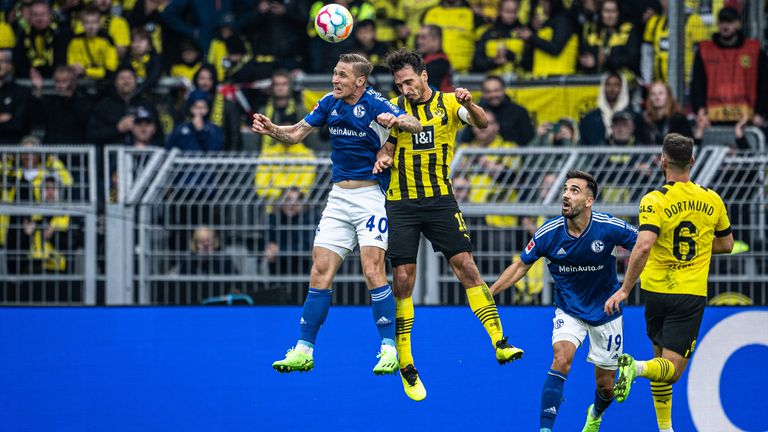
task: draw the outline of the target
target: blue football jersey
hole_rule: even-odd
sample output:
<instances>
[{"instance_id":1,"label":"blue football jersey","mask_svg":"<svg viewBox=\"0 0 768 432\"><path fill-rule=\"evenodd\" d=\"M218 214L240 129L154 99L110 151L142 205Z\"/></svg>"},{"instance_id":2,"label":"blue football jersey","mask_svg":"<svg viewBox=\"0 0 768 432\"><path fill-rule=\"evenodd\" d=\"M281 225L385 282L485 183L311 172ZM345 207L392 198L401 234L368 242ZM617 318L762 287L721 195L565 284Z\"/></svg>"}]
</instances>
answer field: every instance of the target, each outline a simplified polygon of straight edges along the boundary
<instances>
[{"instance_id":1,"label":"blue football jersey","mask_svg":"<svg viewBox=\"0 0 768 432\"><path fill-rule=\"evenodd\" d=\"M549 220L539 228L521 255L521 261L530 265L540 258L546 258L548 267L554 281L554 304L566 313L582 320L591 325L601 325L614 319L620 315L607 316L603 309L605 301L620 288L616 272L616 260L613 249L617 246L621 246L628 250L633 248L637 239L637 228L606 213L593 212L591 221L583 233L578 237L571 236L567 230L566 219L562 216Z\"/></svg>"},{"instance_id":2,"label":"blue football jersey","mask_svg":"<svg viewBox=\"0 0 768 432\"><path fill-rule=\"evenodd\" d=\"M350 105L328 93L319 101L311 112L305 116L304 120L313 127L319 127L327 124L330 132L332 169L332 182L336 183L343 180L380 180L384 178L371 173L376 160L377 153L389 136L389 130L378 123L376 119L379 114L388 113L398 116L405 113L369 86L356 104ZM386 178L390 177L387 171Z\"/></svg>"}]
</instances>

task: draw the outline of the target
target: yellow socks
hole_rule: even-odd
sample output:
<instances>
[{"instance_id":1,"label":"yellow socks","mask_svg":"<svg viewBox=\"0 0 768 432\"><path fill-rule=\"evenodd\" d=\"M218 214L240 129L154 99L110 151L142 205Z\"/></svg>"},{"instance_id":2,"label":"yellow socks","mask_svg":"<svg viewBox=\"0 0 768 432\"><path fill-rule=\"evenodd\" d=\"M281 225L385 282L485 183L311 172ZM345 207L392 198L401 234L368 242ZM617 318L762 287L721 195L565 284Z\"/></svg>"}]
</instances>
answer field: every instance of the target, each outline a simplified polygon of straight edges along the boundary
<instances>
[{"instance_id":1,"label":"yellow socks","mask_svg":"<svg viewBox=\"0 0 768 432\"><path fill-rule=\"evenodd\" d=\"M473 312L481 322L486 330L495 346L496 342L503 338L503 332L496 305L487 285L483 284L466 290L467 298L470 306Z\"/></svg>"},{"instance_id":2,"label":"yellow socks","mask_svg":"<svg viewBox=\"0 0 768 432\"><path fill-rule=\"evenodd\" d=\"M671 429L672 427L671 411L672 407L672 385L667 383L651 381L651 389L659 430Z\"/></svg>"},{"instance_id":3,"label":"yellow socks","mask_svg":"<svg viewBox=\"0 0 768 432\"><path fill-rule=\"evenodd\" d=\"M396 298L396 346L399 358L401 368L405 368L408 364L414 364L411 348L411 331L414 319L414 308L412 298L409 297L404 299Z\"/></svg>"},{"instance_id":4,"label":"yellow socks","mask_svg":"<svg viewBox=\"0 0 768 432\"><path fill-rule=\"evenodd\" d=\"M673 377L675 373L675 368L672 362L664 358L657 357L651 360L636 362L638 368L637 375L647 378L652 381L663 383L668 383Z\"/></svg>"}]
</instances>

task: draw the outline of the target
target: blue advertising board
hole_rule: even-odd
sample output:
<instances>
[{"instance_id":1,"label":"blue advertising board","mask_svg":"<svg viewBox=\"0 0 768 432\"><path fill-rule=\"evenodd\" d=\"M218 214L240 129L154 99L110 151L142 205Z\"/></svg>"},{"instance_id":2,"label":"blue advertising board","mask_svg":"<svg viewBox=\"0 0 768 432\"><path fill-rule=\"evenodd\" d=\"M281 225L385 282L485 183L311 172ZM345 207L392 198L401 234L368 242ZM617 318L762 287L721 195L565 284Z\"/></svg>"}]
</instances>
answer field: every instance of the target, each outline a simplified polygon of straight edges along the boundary
<instances>
[{"instance_id":1,"label":"blue advertising board","mask_svg":"<svg viewBox=\"0 0 768 432\"><path fill-rule=\"evenodd\" d=\"M10 431L306 431L479 430L538 431L540 389L552 361L551 336L553 309L548 307L500 308L500 315L510 341L526 350L524 359L500 368L487 335L468 307L418 307L413 331L414 356L429 394L426 400L414 403L403 394L399 376L373 376L379 342L369 307L333 307L317 341L314 371L300 374L278 374L269 366L295 342L300 312L298 307L201 307L133 308L0 308L0 429ZM673 422L676 431L768 431L768 403L762 392L768 387L768 308L722 308L707 308L697 347L688 371L674 387ZM580 431L595 389L593 365L586 363L587 346L580 348L565 385L565 397L554 430ZM638 379L627 402L610 406L603 421L603 430L657 431L648 382ZM628 308L625 314L625 351L642 359L652 356L641 308Z\"/></svg>"}]
</instances>

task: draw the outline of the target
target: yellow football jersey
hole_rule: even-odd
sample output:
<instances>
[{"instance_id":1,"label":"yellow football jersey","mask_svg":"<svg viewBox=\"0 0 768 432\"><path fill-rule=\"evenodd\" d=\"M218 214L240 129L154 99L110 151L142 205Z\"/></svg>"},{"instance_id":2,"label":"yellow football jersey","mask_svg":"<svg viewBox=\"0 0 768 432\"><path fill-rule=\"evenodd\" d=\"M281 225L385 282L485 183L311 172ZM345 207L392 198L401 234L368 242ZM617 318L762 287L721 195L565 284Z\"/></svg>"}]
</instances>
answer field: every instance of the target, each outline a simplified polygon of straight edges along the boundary
<instances>
[{"instance_id":1,"label":"yellow football jersey","mask_svg":"<svg viewBox=\"0 0 768 432\"><path fill-rule=\"evenodd\" d=\"M450 184L450 166L454 153L455 139L458 127L465 123L459 116L459 110L463 108L457 101L454 93L446 93L434 91L428 101L416 104L409 102L403 96L390 100L403 110L419 119L423 127L423 131L417 134L413 134L393 128L388 141L396 145L390 185L387 194L387 200L415 199L434 196L449 195L453 193Z\"/></svg>"},{"instance_id":2,"label":"yellow football jersey","mask_svg":"<svg viewBox=\"0 0 768 432\"><path fill-rule=\"evenodd\" d=\"M653 231L659 236L651 249L649 259L641 275L641 289L662 293L707 296L707 283L714 237L724 237L731 233L730 224L724 203L716 192L691 182L669 182L660 189L650 192L642 198L639 211L639 229Z\"/></svg>"}]
</instances>

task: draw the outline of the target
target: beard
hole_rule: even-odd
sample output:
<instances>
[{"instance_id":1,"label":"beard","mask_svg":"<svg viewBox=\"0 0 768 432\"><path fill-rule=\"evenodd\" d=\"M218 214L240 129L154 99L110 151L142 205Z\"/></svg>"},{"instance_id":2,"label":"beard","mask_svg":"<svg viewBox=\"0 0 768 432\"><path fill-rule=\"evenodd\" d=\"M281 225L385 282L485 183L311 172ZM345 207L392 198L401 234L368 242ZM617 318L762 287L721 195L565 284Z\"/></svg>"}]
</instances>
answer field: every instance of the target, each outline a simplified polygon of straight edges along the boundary
<instances>
[{"instance_id":1,"label":"beard","mask_svg":"<svg viewBox=\"0 0 768 432\"><path fill-rule=\"evenodd\" d=\"M561 215L566 218L568 219L572 219L578 216L582 211L582 209L574 207L571 203L565 204L567 203L563 203L563 205L561 209Z\"/></svg>"}]
</instances>

